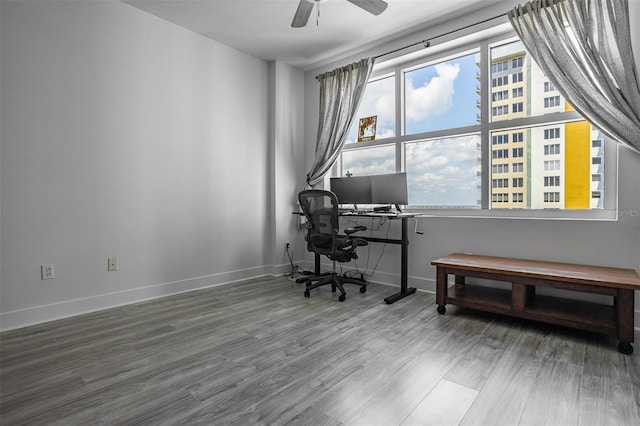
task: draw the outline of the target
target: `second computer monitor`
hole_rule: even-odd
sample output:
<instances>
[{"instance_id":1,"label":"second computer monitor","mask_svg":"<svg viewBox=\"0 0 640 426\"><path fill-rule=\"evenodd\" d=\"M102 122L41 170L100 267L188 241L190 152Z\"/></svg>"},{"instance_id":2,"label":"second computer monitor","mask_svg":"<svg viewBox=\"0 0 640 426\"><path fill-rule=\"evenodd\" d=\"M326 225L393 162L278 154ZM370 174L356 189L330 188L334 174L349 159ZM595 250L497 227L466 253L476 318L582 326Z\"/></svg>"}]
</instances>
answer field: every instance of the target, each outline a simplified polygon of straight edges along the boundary
<instances>
[{"instance_id":1,"label":"second computer monitor","mask_svg":"<svg viewBox=\"0 0 640 426\"><path fill-rule=\"evenodd\" d=\"M371 204L383 204L408 205L407 177L406 172L397 173L377 175L371 176L372 180L372 193Z\"/></svg>"}]
</instances>

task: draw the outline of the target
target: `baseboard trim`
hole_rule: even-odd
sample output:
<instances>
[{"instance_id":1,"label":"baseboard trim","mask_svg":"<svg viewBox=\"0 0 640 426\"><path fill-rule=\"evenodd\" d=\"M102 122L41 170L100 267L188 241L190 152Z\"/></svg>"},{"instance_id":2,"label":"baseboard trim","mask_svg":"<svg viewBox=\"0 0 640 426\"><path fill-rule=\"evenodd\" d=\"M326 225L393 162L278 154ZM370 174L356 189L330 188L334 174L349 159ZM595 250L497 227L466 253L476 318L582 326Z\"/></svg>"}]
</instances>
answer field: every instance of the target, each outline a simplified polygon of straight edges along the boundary
<instances>
[{"instance_id":1,"label":"baseboard trim","mask_svg":"<svg viewBox=\"0 0 640 426\"><path fill-rule=\"evenodd\" d=\"M275 276L282 275L290 270L290 264L268 265L221 273L153 285L134 288L127 290L56 303L0 313L0 332L7 331L116 307L137 303L181 293L223 285L233 284L245 280L267 275ZM379 284L397 288L400 281L400 274L376 271L374 275L369 277L369 281ZM435 293L435 280L419 277L410 276L408 285L422 292ZM635 330L640 332L640 311L635 310L634 315L634 322ZM313 263L306 261L296 263L302 264L305 269L313 269ZM331 269L331 264L322 264L322 269Z\"/></svg>"},{"instance_id":2,"label":"baseboard trim","mask_svg":"<svg viewBox=\"0 0 640 426\"><path fill-rule=\"evenodd\" d=\"M136 287L131 289L88 297L0 313L0 332L16 329L116 307L137 303L168 296L223 285L232 284L252 278L268 275L281 275L289 269L290 265L267 265L198 277L146 286Z\"/></svg>"}]
</instances>

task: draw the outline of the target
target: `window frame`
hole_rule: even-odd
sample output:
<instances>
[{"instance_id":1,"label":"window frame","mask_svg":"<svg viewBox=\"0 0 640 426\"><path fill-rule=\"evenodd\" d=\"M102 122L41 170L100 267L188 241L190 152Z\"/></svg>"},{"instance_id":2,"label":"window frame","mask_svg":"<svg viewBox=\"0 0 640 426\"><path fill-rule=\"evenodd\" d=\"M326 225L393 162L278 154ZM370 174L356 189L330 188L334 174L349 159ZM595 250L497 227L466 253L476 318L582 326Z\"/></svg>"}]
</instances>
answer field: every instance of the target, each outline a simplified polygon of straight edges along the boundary
<instances>
[{"instance_id":1,"label":"window frame","mask_svg":"<svg viewBox=\"0 0 640 426\"><path fill-rule=\"evenodd\" d=\"M606 186L603 209L505 209L491 207L492 167L491 163L492 149L492 133L496 132L545 126L562 125L586 120L576 111L551 112L541 115L515 118L508 120L492 120L492 102L491 47L520 40L511 29L504 32L486 37L478 36L475 40L462 44L457 44L449 49L442 47L433 51L432 55L427 48L422 55L410 55L406 61L394 59L391 65L387 65L383 62L374 67L369 81L374 81L393 75L395 79L395 136L382 139L351 144L344 144L343 151L389 145L395 145L395 156L396 172L405 171L405 144L454 137L458 137L476 134L480 134L480 194L481 198L479 208L475 209L463 209L449 208L427 209L408 206L405 210L427 217L458 217L569 220L618 220L618 169L619 143L605 137L602 143L606 152L603 163ZM405 134L404 111L404 89L405 73L423 67L430 66L473 53L479 53L481 66L478 75L478 89L480 93L480 111L478 124L409 135ZM333 176L341 176L341 155L332 171Z\"/></svg>"}]
</instances>

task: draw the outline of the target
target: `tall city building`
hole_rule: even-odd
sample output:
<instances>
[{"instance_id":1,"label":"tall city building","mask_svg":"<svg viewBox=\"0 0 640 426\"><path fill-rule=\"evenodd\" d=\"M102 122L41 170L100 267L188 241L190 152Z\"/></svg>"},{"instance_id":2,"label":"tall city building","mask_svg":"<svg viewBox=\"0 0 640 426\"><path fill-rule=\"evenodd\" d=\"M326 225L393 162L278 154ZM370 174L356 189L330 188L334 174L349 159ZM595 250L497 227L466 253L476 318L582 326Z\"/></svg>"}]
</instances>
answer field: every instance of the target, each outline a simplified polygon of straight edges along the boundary
<instances>
[{"instance_id":1,"label":"tall city building","mask_svg":"<svg viewBox=\"0 0 640 426\"><path fill-rule=\"evenodd\" d=\"M603 169L604 165L603 134L585 121L495 131L491 135L491 208L572 209L602 208L604 192ZM572 110L570 106L524 50L522 43L518 42L492 49L491 76L491 122L543 115Z\"/></svg>"}]
</instances>

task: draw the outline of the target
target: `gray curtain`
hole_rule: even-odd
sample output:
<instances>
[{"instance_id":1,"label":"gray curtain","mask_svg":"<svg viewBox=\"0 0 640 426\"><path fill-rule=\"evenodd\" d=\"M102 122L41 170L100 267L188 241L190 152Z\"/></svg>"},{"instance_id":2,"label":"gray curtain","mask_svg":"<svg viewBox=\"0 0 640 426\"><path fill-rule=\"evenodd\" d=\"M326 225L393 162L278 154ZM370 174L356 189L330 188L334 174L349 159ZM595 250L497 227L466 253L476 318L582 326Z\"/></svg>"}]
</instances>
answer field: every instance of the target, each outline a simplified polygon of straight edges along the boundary
<instances>
[{"instance_id":1,"label":"gray curtain","mask_svg":"<svg viewBox=\"0 0 640 426\"><path fill-rule=\"evenodd\" d=\"M320 103L319 120L315 158L313 165L307 175L307 185L311 186L321 181L324 176L335 162L345 142L363 96L374 62L374 58L368 58L341 68L322 74L317 77L320 83Z\"/></svg>"},{"instance_id":2,"label":"gray curtain","mask_svg":"<svg viewBox=\"0 0 640 426\"><path fill-rule=\"evenodd\" d=\"M637 72L633 56L629 24L628 0L533 0L508 12L509 20L531 55L560 92L579 113L609 136L640 152L640 91Z\"/></svg>"}]
</instances>

